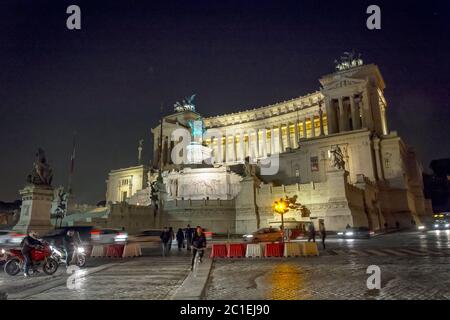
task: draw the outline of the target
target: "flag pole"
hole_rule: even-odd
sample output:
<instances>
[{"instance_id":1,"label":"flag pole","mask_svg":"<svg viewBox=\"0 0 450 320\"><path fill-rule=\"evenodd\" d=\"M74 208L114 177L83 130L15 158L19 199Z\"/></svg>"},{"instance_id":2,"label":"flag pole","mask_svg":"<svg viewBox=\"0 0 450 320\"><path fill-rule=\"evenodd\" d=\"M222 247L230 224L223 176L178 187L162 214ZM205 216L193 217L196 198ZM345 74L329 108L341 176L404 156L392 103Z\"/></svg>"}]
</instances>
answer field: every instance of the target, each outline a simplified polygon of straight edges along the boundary
<instances>
[{"instance_id":1,"label":"flag pole","mask_svg":"<svg viewBox=\"0 0 450 320\"><path fill-rule=\"evenodd\" d=\"M71 158L70 159L70 167L68 185L68 193L69 195L72 194L72 181L74 169L75 153L76 145L75 140L76 142L76 134L74 131L73 137L73 141Z\"/></svg>"}]
</instances>

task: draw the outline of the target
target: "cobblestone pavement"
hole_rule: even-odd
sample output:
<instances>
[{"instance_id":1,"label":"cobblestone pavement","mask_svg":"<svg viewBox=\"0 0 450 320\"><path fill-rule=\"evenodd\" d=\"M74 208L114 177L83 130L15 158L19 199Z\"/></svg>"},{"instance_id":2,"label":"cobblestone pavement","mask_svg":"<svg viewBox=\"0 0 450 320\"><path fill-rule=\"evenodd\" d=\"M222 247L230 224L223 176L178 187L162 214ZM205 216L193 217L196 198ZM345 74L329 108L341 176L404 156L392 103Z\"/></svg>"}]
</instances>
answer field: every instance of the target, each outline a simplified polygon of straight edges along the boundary
<instances>
[{"instance_id":1,"label":"cobblestone pavement","mask_svg":"<svg viewBox=\"0 0 450 320\"><path fill-rule=\"evenodd\" d=\"M404 232L384 235L368 240L357 240L327 239L327 250L321 249L320 257L298 258L240 259L219 259L214 261L205 295L205 299L406 299L450 299L450 279L449 275L450 257L449 232L438 233ZM40 275L27 280L20 276L10 277L0 271L0 291L7 292L10 299L167 299L172 297L188 275L190 255L185 251L181 252L175 251L167 258L160 257L160 251L147 251L144 257L125 259L88 259L88 270L96 270L80 279L79 289L69 289L66 285L67 275L64 266L53 276ZM368 276L366 272L368 265L376 265L381 268L381 290L368 290L366 286Z\"/></svg>"},{"instance_id":2,"label":"cobblestone pavement","mask_svg":"<svg viewBox=\"0 0 450 320\"><path fill-rule=\"evenodd\" d=\"M352 255L365 257L370 256L394 256L401 257L412 256L412 257L416 256L423 257L427 256L442 257L450 257L450 250L441 249L439 250L435 250L416 248L398 247L382 248L350 249L329 249L322 251L322 255L338 255L343 256Z\"/></svg>"},{"instance_id":3,"label":"cobblestone pavement","mask_svg":"<svg viewBox=\"0 0 450 320\"><path fill-rule=\"evenodd\" d=\"M41 271L39 275L28 278L24 278L21 273L15 276L10 276L6 274L3 270L4 265L0 265L0 291L10 294L16 293L21 291L25 289L31 288L40 284L58 279L66 276L66 270L65 266L61 265L55 274L50 276ZM111 259L95 258L97 259L88 259L86 267L91 268L99 266L104 264L111 263Z\"/></svg>"},{"instance_id":4,"label":"cobblestone pavement","mask_svg":"<svg viewBox=\"0 0 450 320\"><path fill-rule=\"evenodd\" d=\"M397 233L376 239L346 242L335 239L328 243L329 249L322 251L320 257L297 258L241 259L215 259L206 292L206 299L269 299L292 300L317 299L450 299L450 255L448 241L448 234L444 235L412 233ZM378 265L381 270L381 290L368 290L366 284L368 276L365 271L369 265Z\"/></svg>"},{"instance_id":5,"label":"cobblestone pavement","mask_svg":"<svg viewBox=\"0 0 450 320\"><path fill-rule=\"evenodd\" d=\"M160 258L154 257L142 257L116 265L96 273L87 276L79 280L80 284L79 289L68 289L66 285L61 285L32 296L28 299L51 300L63 300L80 299L87 300L110 299L135 299L139 300L144 299L166 299L171 297L189 273L189 256L177 256L175 257Z\"/></svg>"},{"instance_id":6,"label":"cobblestone pavement","mask_svg":"<svg viewBox=\"0 0 450 320\"><path fill-rule=\"evenodd\" d=\"M76 289L69 289L66 284L68 277L65 266L60 266L59 270L52 276L48 276L42 273L34 277L24 278L21 274L11 277L0 270L0 291L7 293L9 299L43 299L47 300L84 299L166 299L172 296L176 290L182 283L190 271L190 253L174 251L169 257L161 257L159 250L147 250L144 257L123 259L99 258L89 258L87 267L82 269L88 272L100 268L101 270L90 273L84 277L77 280L80 286Z\"/></svg>"},{"instance_id":7,"label":"cobblestone pavement","mask_svg":"<svg viewBox=\"0 0 450 320\"><path fill-rule=\"evenodd\" d=\"M450 244L449 240L450 236L450 230L445 231L412 232L400 232L381 235L369 240L363 239L351 239L347 240L343 239L327 239L327 248L334 249L372 249L395 248L410 248L422 250L427 250L443 252L450 252Z\"/></svg>"},{"instance_id":8,"label":"cobblestone pavement","mask_svg":"<svg viewBox=\"0 0 450 320\"><path fill-rule=\"evenodd\" d=\"M439 258L419 257L415 258L385 257L329 257L276 259L232 260L215 260L206 295L206 299L264 299L289 300L318 299L450 299L450 279L448 275L450 264L450 258ZM366 286L367 275L366 270L369 265L378 265L381 270L382 287L379 291L368 290Z\"/></svg>"}]
</instances>

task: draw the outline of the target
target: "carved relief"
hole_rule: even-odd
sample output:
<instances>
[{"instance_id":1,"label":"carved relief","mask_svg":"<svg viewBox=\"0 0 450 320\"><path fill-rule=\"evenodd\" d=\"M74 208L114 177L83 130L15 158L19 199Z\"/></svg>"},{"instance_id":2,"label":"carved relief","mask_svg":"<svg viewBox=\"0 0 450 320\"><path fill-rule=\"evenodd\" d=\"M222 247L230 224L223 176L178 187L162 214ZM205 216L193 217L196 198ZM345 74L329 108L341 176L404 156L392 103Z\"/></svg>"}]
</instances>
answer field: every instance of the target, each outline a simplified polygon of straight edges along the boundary
<instances>
[{"instance_id":1,"label":"carved relief","mask_svg":"<svg viewBox=\"0 0 450 320\"><path fill-rule=\"evenodd\" d=\"M234 198L240 190L239 182L241 177L233 173L212 169L207 169L212 172L201 172L194 169L183 172L176 172L174 171L165 175L165 183L168 196L168 199L200 199L225 199Z\"/></svg>"}]
</instances>

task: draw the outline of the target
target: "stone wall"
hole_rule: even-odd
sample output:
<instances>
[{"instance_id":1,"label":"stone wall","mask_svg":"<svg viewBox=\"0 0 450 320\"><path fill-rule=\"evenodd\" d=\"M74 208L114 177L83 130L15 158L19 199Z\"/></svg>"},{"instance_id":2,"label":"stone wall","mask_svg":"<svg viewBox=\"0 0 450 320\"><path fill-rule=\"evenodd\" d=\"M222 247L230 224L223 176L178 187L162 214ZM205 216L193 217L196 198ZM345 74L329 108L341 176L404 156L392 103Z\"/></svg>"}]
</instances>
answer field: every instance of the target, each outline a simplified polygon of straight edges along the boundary
<instances>
[{"instance_id":1,"label":"stone wall","mask_svg":"<svg viewBox=\"0 0 450 320\"><path fill-rule=\"evenodd\" d=\"M236 227L236 221L235 200L222 200L218 199L214 200L180 200L164 201L164 212L162 218L162 226L170 226L176 229L181 228L185 228L187 224L194 226L199 225L206 229L215 233L220 233L225 234L229 232L234 234Z\"/></svg>"},{"instance_id":2,"label":"stone wall","mask_svg":"<svg viewBox=\"0 0 450 320\"><path fill-rule=\"evenodd\" d=\"M111 205L110 210L110 214L108 218L108 227L113 228L124 228L129 234L136 233L145 229L149 229L158 228L155 222L155 214L154 207L150 206L142 206L132 205L124 203L119 204Z\"/></svg>"},{"instance_id":3,"label":"stone wall","mask_svg":"<svg viewBox=\"0 0 450 320\"><path fill-rule=\"evenodd\" d=\"M397 221L399 222L401 227L408 227L412 226L412 219L418 224L426 222L431 215L431 211L423 194L422 168L417 159L415 152L407 146L394 131L388 136L384 137L381 141L381 164L383 177L387 185L383 194L382 209L384 213L388 213L386 217L389 226L394 226Z\"/></svg>"},{"instance_id":4,"label":"stone wall","mask_svg":"<svg viewBox=\"0 0 450 320\"><path fill-rule=\"evenodd\" d=\"M153 206L142 206L132 205L125 203L111 204L108 208L104 208L104 213L100 214L90 213L79 214L75 217L63 221L64 225L71 226L75 225L78 226L91 226L104 228L121 229L125 230L130 234L134 234L146 229L160 228L157 224L157 217Z\"/></svg>"},{"instance_id":5,"label":"stone wall","mask_svg":"<svg viewBox=\"0 0 450 320\"><path fill-rule=\"evenodd\" d=\"M236 200L236 227L238 233L252 232L256 230L256 216L258 215L260 219L260 227L266 227L270 225L278 227L281 223L281 219L279 215L273 213L272 205L275 200L286 197L292 197L296 195L299 203L304 206L310 217L302 217L302 211L291 211L285 214L285 220L296 221L312 221L316 224L318 224L319 219L323 219L328 230L333 231L342 230L348 224L355 226L368 226L368 221L367 216L364 210L364 193L359 189L350 185L347 181L348 173L344 171L327 171L327 180L324 182L275 186L271 184L262 184L255 189L256 195L256 203L252 202L252 183L241 183L241 191Z\"/></svg>"},{"instance_id":6,"label":"stone wall","mask_svg":"<svg viewBox=\"0 0 450 320\"><path fill-rule=\"evenodd\" d=\"M387 211L383 213L381 209L380 198L380 189L376 182L371 181L363 175L357 175L357 182L355 183L355 187L359 188L363 195L363 209L367 217L368 221L368 225L371 230L379 230L384 228L385 219L384 215L388 213Z\"/></svg>"},{"instance_id":7,"label":"stone wall","mask_svg":"<svg viewBox=\"0 0 450 320\"><path fill-rule=\"evenodd\" d=\"M236 200L236 233L240 234L244 234L253 232L260 228L268 226L268 221L273 215L270 203L270 209L266 208L264 203L260 203L259 190L259 181L253 177L245 177L241 183L241 188Z\"/></svg>"}]
</instances>

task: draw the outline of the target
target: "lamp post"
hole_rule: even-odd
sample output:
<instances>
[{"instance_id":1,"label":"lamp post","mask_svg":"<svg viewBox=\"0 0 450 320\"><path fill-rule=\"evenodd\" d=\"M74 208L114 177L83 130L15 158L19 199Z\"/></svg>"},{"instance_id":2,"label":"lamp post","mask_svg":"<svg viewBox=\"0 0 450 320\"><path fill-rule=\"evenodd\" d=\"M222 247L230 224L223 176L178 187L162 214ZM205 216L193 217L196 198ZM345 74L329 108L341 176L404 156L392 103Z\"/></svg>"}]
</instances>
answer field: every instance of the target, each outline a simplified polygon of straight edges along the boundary
<instances>
[{"instance_id":1,"label":"lamp post","mask_svg":"<svg viewBox=\"0 0 450 320\"><path fill-rule=\"evenodd\" d=\"M284 225L284 214L289 211L289 200L280 198L280 199L275 201L273 205L273 210L277 213L281 215L281 219L282 239L284 243L285 232Z\"/></svg>"}]
</instances>

